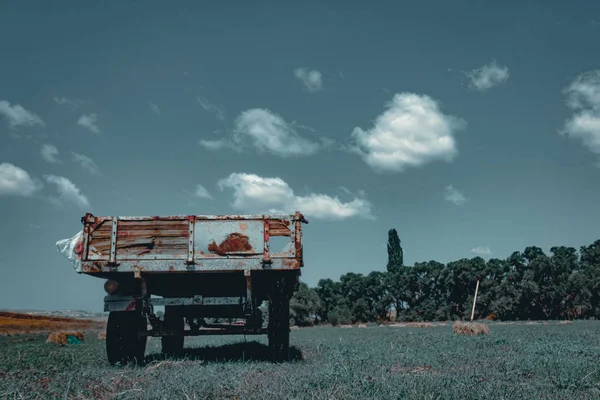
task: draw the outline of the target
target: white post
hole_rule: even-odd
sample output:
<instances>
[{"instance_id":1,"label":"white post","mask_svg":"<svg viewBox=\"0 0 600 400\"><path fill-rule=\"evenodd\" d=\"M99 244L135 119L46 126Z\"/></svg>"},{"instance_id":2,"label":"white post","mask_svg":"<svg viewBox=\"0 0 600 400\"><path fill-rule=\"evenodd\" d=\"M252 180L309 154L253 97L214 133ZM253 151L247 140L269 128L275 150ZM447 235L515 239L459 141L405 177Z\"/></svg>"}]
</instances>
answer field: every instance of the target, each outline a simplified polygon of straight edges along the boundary
<instances>
[{"instance_id":1,"label":"white post","mask_svg":"<svg viewBox=\"0 0 600 400\"><path fill-rule=\"evenodd\" d=\"M479 280L478 280L476 285L476 289L474 297L472 311L471 318L471 322L473 321L475 309L476 302L478 291L479 284Z\"/></svg>"}]
</instances>

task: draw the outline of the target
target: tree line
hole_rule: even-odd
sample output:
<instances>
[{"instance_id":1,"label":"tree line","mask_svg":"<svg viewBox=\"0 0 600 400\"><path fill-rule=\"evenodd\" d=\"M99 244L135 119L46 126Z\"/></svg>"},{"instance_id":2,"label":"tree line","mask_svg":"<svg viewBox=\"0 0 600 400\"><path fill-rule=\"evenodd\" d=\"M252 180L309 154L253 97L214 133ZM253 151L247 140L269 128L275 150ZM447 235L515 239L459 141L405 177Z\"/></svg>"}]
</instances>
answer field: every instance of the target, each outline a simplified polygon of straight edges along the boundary
<instances>
[{"instance_id":1,"label":"tree line","mask_svg":"<svg viewBox=\"0 0 600 400\"><path fill-rule=\"evenodd\" d=\"M524 320L572 319L600 318L600 239L588 246L582 246L578 252L575 248L562 246L552 247L549 254L545 254L541 248L535 246L527 247L523 252L517 251L505 259L493 258L487 261L480 257L462 259L445 264L435 261L420 262L410 266L404 265L402 246L396 230L392 228L388 233L388 261L386 271L374 271L366 275L355 273L346 273L337 281L322 278L314 289L302 282L290 302L291 323L302 326L323 323L341 324L390 320L392 309L396 314L396 320L411 321L436 321L466 319L470 317L476 282L480 281L475 313L475 319Z\"/></svg>"}]
</instances>

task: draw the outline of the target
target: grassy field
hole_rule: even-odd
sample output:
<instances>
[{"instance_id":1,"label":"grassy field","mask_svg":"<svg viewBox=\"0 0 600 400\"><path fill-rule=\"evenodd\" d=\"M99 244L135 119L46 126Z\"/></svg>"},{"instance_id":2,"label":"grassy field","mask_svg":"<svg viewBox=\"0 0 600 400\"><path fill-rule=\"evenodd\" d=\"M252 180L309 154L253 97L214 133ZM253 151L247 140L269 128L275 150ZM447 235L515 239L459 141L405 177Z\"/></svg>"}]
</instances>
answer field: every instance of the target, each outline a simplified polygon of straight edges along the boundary
<instances>
[{"instance_id":1,"label":"grassy field","mask_svg":"<svg viewBox=\"0 0 600 400\"><path fill-rule=\"evenodd\" d=\"M245 345L242 337L186 338L187 358L176 360L164 360L160 355L160 339L151 339L148 344L146 365L110 368L105 357L105 342L97 339L97 335L87 335L83 344L63 346L45 343L46 335L20 335L0 337L0 398L31 399L113 399L448 399L583 399L600 398L600 322L583 321L561 326L556 321L545 324L490 324L492 335L471 337L453 335L451 324L426 328L370 326L366 329L347 329L324 327L302 329L291 333L295 362L275 364L264 361L265 337L248 337Z\"/></svg>"}]
</instances>

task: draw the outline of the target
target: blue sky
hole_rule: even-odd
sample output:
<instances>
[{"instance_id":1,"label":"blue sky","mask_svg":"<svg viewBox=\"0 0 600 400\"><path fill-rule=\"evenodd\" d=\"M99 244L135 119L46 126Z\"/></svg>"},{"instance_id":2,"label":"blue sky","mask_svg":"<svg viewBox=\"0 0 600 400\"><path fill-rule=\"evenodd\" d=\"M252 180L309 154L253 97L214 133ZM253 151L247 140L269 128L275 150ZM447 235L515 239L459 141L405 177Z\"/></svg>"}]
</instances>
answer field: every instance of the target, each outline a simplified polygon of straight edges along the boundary
<instances>
[{"instance_id":1,"label":"blue sky","mask_svg":"<svg viewBox=\"0 0 600 400\"><path fill-rule=\"evenodd\" d=\"M600 35L600 3L594 1L564 2L397 2L231 3L184 2L107 2L74 7L66 2L4 2L0 7L0 215L3 224L0 230L0 308L73 309L102 310L102 280L77 274L55 247L56 241L78 233L82 215L162 215L252 213L301 210L306 216L304 281L314 286L320 278L338 278L343 273L385 270L387 231L397 228L408 264L433 259L442 262L477 256L503 258L527 246L586 245L600 238L600 54L596 49Z\"/></svg>"}]
</instances>

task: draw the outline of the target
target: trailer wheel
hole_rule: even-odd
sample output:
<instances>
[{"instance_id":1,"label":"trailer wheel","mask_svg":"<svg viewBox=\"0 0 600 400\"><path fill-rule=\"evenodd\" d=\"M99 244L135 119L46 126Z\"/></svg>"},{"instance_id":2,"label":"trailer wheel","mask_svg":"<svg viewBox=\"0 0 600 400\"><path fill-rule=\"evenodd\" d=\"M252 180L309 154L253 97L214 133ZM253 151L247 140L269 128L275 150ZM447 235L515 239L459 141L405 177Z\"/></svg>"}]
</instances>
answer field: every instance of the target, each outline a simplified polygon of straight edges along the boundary
<instances>
[{"instance_id":1,"label":"trailer wheel","mask_svg":"<svg viewBox=\"0 0 600 400\"><path fill-rule=\"evenodd\" d=\"M285 281L283 280L277 283L274 293L271 296L269 303L269 317L268 330L269 350L273 361L288 361L290 357L289 346L290 329L289 326L289 298L286 292Z\"/></svg>"},{"instance_id":2,"label":"trailer wheel","mask_svg":"<svg viewBox=\"0 0 600 400\"><path fill-rule=\"evenodd\" d=\"M131 311L114 311L109 313L106 335L106 349L108 361L112 366L118 363L125 364L132 362L141 363L144 358L147 340L146 336L139 335L139 333L147 329L147 320L139 312Z\"/></svg>"},{"instance_id":3,"label":"trailer wheel","mask_svg":"<svg viewBox=\"0 0 600 400\"><path fill-rule=\"evenodd\" d=\"M184 329L184 318L171 310L169 310L169 307L165 307L165 310L163 322L163 330L179 331L180 334L173 336L165 336L161 337L162 351L163 354L169 357L178 356L183 353L184 343L184 337L183 333Z\"/></svg>"}]
</instances>

